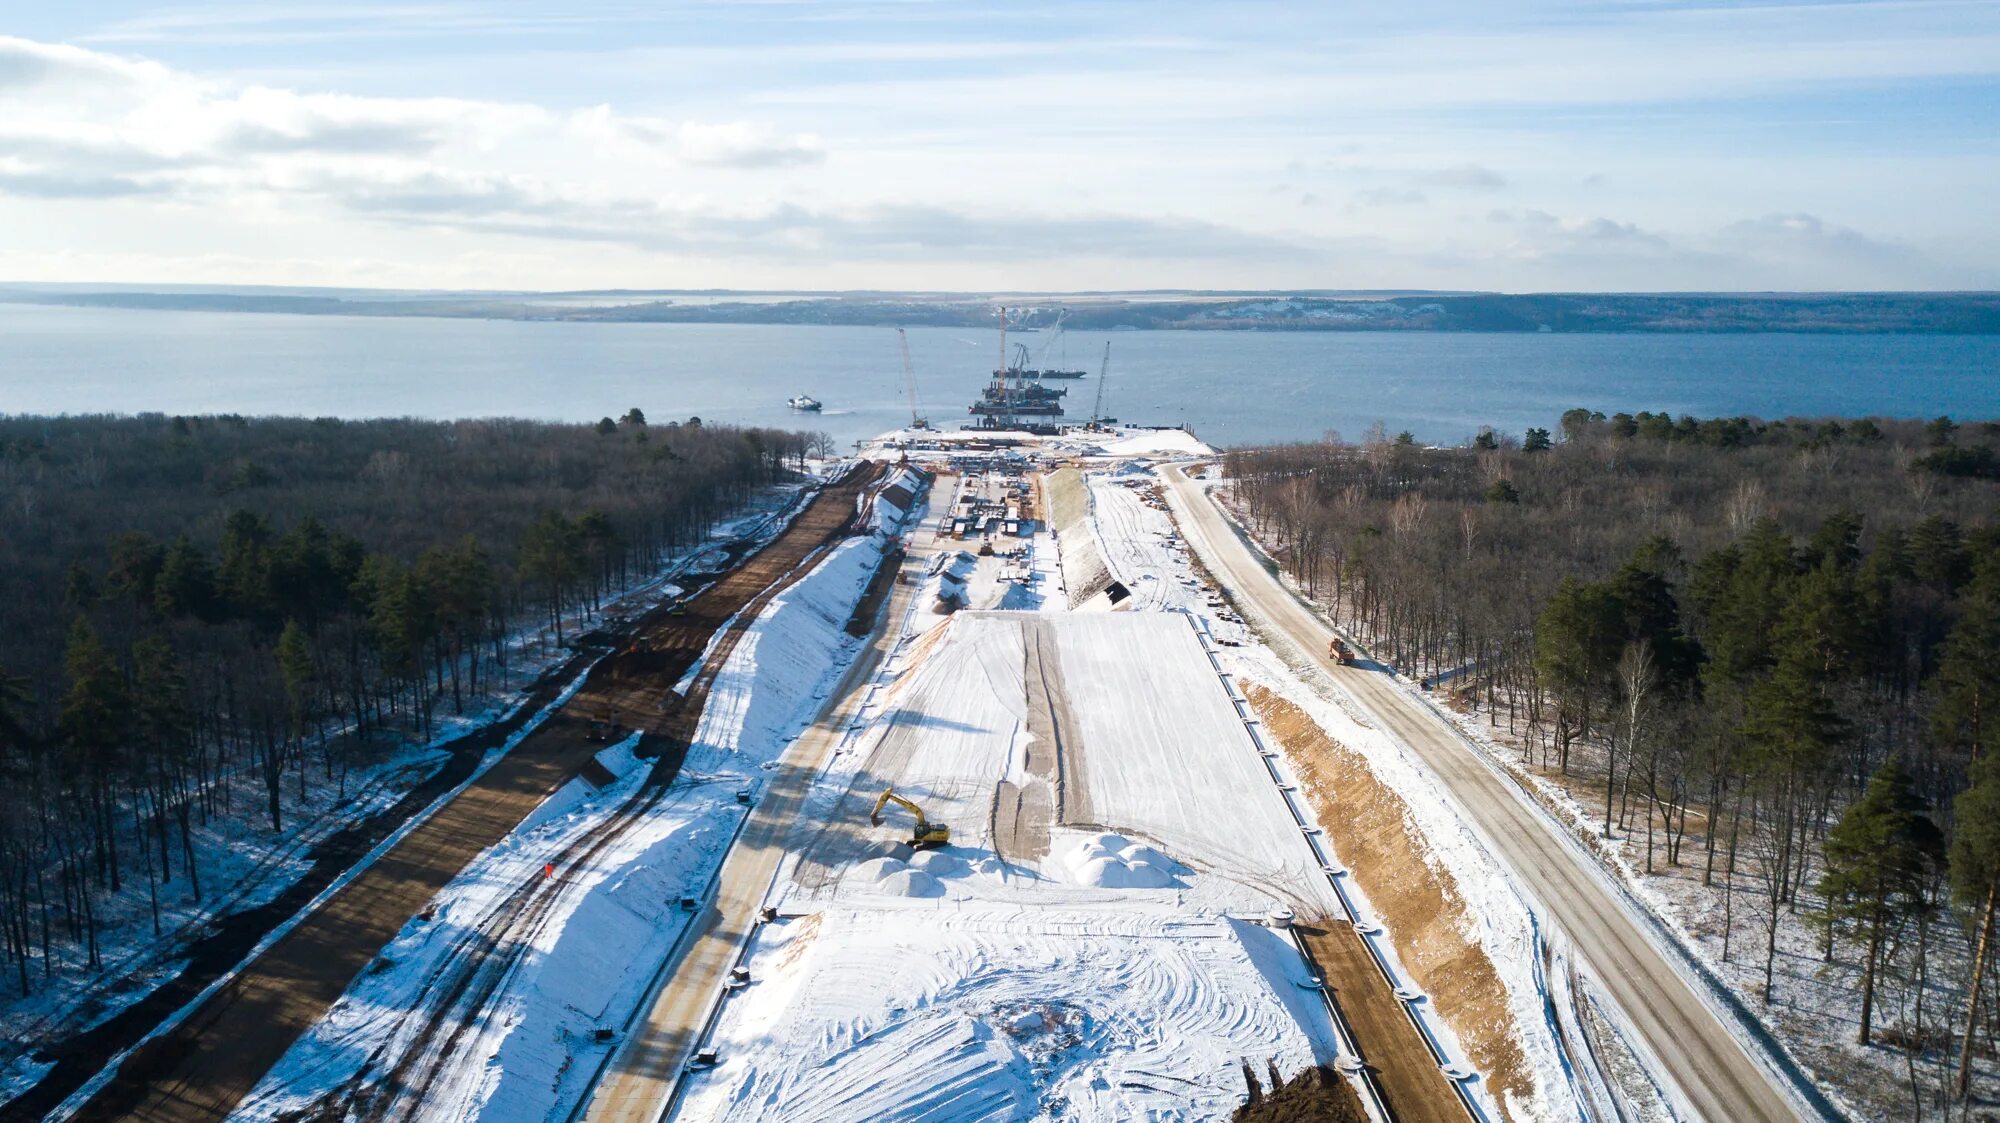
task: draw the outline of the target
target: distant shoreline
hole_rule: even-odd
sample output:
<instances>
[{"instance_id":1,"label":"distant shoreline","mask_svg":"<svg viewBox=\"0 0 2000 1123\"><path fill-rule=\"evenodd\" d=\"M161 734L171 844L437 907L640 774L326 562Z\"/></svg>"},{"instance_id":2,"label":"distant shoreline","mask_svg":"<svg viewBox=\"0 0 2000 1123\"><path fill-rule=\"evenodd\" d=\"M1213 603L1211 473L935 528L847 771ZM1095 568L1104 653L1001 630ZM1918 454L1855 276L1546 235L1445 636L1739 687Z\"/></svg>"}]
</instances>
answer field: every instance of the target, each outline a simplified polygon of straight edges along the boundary
<instances>
[{"instance_id":1,"label":"distant shoreline","mask_svg":"<svg viewBox=\"0 0 2000 1123\"><path fill-rule=\"evenodd\" d=\"M1010 324L1017 329L1063 326L1084 331L1116 330L1714 334L1719 333L2000 335L2000 293L1644 294L1311 293L1307 294L1148 293L989 297L958 294L546 293L369 293L364 290L194 291L0 286L0 304L140 310L617 323L691 323L992 328L998 302L1011 301Z\"/></svg>"}]
</instances>

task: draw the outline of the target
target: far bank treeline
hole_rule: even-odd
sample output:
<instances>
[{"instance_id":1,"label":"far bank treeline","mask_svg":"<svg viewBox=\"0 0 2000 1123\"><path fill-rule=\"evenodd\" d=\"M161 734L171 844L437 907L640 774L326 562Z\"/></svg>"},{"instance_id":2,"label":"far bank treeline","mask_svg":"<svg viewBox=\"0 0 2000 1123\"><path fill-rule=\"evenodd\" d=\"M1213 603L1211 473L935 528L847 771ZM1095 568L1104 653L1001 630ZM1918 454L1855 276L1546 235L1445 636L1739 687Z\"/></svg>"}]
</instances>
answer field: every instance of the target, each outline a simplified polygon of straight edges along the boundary
<instances>
[{"instance_id":1,"label":"far bank treeline","mask_svg":"<svg viewBox=\"0 0 2000 1123\"><path fill-rule=\"evenodd\" d=\"M1852 937L1863 973L1860 1037L1867 1042L1879 972L1921 970L1921 936L1955 891L1979 964L1956 979L1965 1002L1931 1007L1939 1027L1901 1027L1915 1048L1937 1055L1936 1031L1967 1043L1994 1013L1988 977L2000 872L2000 426L1992 422L1714 419L1577 411L1517 437L1483 431L1471 447L1421 448L1407 433L1231 453L1227 466L1247 515L1290 572L1373 649L1519 737L1539 767L1581 778L1584 802L1620 835L1642 842L1644 867L1694 864L1706 882L1743 875L1765 923L1754 954L1770 991L1779 911L1819 918L1827 938Z\"/></svg>"},{"instance_id":2,"label":"far bank treeline","mask_svg":"<svg viewBox=\"0 0 2000 1123\"><path fill-rule=\"evenodd\" d=\"M648 420L638 408L593 426L492 419L454 422L166 416L0 417L0 938L24 991L71 948L84 963L97 961L96 902L136 881L173 889L173 904L202 897L196 828L218 814L266 819L272 832L283 831L287 789L304 799L309 781L338 786L350 766L408 738L429 736L438 706L457 708L509 659L505 637L593 601L697 542L760 487L790 475L823 440L813 434Z\"/></svg>"}]
</instances>

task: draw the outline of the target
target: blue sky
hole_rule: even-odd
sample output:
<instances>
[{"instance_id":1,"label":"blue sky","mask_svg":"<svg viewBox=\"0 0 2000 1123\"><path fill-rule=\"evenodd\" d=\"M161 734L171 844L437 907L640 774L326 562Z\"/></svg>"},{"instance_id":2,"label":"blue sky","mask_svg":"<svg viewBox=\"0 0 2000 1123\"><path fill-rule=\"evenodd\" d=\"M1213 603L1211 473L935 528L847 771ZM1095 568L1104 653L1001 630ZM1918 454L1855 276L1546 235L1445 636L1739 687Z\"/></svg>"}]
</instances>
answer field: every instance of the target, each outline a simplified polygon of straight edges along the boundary
<instances>
[{"instance_id":1,"label":"blue sky","mask_svg":"<svg viewBox=\"0 0 2000 1123\"><path fill-rule=\"evenodd\" d=\"M556 288L614 286L1012 289L1380 287L1533 290L2000 288L2000 238L1990 217L2000 157L2000 5L1986 0L1802 3L1074 3L1065 4L849 3L286 3L0 5L0 279Z\"/></svg>"}]
</instances>

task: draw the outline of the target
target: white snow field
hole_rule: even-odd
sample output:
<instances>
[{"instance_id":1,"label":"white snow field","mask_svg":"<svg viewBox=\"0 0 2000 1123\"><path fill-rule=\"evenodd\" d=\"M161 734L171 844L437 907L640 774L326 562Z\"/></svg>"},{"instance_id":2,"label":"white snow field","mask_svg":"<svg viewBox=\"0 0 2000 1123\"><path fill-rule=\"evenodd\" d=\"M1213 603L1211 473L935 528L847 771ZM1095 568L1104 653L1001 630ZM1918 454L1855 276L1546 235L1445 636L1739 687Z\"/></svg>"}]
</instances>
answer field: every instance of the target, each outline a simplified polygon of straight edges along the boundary
<instances>
[{"instance_id":1,"label":"white snow field","mask_svg":"<svg viewBox=\"0 0 2000 1123\"><path fill-rule=\"evenodd\" d=\"M760 928L746 960L753 981L726 1003L711 1041L723 1062L691 1077L675 1119L1207 1119L1225 1115L1243 1099L1243 1061L1289 1073L1335 1058L1335 1031L1316 993L1300 986L1309 969L1285 933L1255 923L1286 907L1305 915L1340 915L1340 907L1183 613L1056 614L966 611L920 641L928 648L904 670L858 752L834 759L808 820L793 838L798 855L779 875L780 921ZM889 783L954 831L950 847L910 853L906 812L874 829L865 816ZM1062 784L1037 843L997 812L1009 789L1044 783L1054 772ZM1062 746L1037 745L1034 706L1058 706ZM1029 680L1042 672L1058 683L1059 702L1034 691Z\"/></svg>"},{"instance_id":2,"label":"white snow field","mask_svg":"<svg viewBox=\"0 0 2000 1123\"><path fill-rule=\"evenodd\" d=\"M1095 890L1112 887L1067 859L1104 831L1123 836L1123 844L1150 846L1186 870L1158 886L1129 886L1193 908L1260 916L1282 906L1312 916L1342 913L1186 617L1178 613L1049 614L960 612L943 629L930 651L898 681L857 767L828 778L849 790L827 825L805 824L799 882L788 889L787 909L890 892L862 861L908 831L905 812L879 829L855 829L883 787L892 785L954 831L948 853L980 876L940 881L942 901L998 898L1043 904L1102 898ZM1026 647L1035 630L1051 637L1073 724L1064 729L1060 802L1040 854L995 845L995 809L1002 783L1030 784Z\"/></svg>"},{"instance_id":3,"label":"white snow field","mask_svg":"<svg viewBox=\"0 0 2000 1123\"><path fill-rule=\"evenodd\" d=\"M1082 785L1092 825L1163 843L1170 856L1235 885L1251 887L1307 916L1343 914L1300 833L1186 616L1180 613L1082 614L1056 620L1061 666L1083 743Z\"/></svg>"},{"instance_id":4,"label":"white snow field","mask_svg":"<svg viewBox=\"0 0 2000 1123\"><path fill-rule=\"evenodd\" d=\"M553 872L561 886L533 924L505 932L527 946L492 989L471 1006L438 986L480 941L476 928L544 874L543 863L613 817L642 787L650 765L632 758L630 741L606 750L597 758L617 779L600 791L580 776L555 793L501 842L479 856L435 898L432 916L413 918L381 957L252 1092L231 1119L281 1119L346 1096L345 1087L368 1088L398 1069L429 1082L418 1103L395 1105L397 1117L431 1120L536 1121L564 1116L583 1094L611 1042L597 1040L597 1030L618 1028L650 991L653 975L691 919L680 899L703 895L747 810L736 798L811 720L861 642L844 631L857 600L908 512L887 504L876 507L879 534L850 539L825 554L802 579L767 601L718 672L679 776L670 789L587 860ZM425 1033L431 1014L447 1010L442 1031Z\"/></svg>"},{"instance_id":5,"label":"white snow field","mask_svg":"<svg viewBox=\"0 0 2000 1123\"><path fill-rule=\"evenodd\" d=\"M1227 918L1185 916L1162 910L832 909L766 926L753 965L773 973L754 980L732 1004L714 1042L725 1064L695 1082L678 1119L827 1121L894 1119L952 1121L1207 1119L1223 1118L1243 1099L1242 1058L1274 1059L1282 1071L1297 1071L1332 1053L1331 1027L1314 994L1293 984L1301 963L1288 941L1270 930Z\"/></svg>"}]
</instances>

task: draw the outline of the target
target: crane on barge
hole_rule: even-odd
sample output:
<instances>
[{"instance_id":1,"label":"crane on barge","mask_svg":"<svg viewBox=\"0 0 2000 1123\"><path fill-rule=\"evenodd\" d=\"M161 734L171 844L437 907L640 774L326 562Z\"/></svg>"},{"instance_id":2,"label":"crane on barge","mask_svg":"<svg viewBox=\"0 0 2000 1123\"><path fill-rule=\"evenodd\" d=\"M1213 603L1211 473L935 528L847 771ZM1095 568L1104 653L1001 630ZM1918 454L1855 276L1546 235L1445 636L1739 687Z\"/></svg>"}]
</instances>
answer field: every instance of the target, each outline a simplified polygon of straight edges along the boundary
<instances>
[{"instance_id":1,"label":"crane on barge","mask_svg":"<svg viewBox=\"0 0 2000 1123\"><path fill-rule=\"evenodd\" d=\"M915 430L927 430L931 427L928 419L920 413L916 383L907 336L904 328L898 326L897 331L899 338L905 386L911 415L910 429Z\"/></svg>"}]
</instances>

